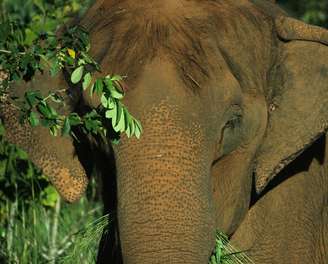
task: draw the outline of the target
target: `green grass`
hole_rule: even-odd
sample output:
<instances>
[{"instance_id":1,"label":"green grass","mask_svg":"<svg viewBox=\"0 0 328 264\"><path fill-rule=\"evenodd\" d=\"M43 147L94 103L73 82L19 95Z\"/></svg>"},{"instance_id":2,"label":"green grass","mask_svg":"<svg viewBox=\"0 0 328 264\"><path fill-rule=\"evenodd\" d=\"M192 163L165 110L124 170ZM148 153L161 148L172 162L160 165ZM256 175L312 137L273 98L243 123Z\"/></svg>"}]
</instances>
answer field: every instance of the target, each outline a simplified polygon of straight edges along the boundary
<instances>
[{"instance_id":1,"label":"green grass","mask_svg":"<svg viewBox=\"0 0 328 264\"><path fill-rule=\"evenodd\" d=\"M84 263L89 264L95 262L98 245L101 233L95 232L93 236L89 233L95 230L87 227L87 223L93 222L101 216L102 209L100 205L96 205L87 201L84 197L79 203L72 205L64 204L58 199L54 208L47 209L43 206L37 203L31 205L28 209L18 208L16 202L7 204L8 218L6 226L0 227L0 234L1 238L0 245L0 263L5 264L10 264L14 263L25 264L50 263L48 264L65 263L73 263L72 258L74 258L74 263ZM90 231L87 233L90 239L86 240L81 235L85 229ZM77 252L76 247L81 245L81 241L88 245L88 247L83 247ZM95 223L94 227L102 230L103 226L99 227ZM65 262L61 261L65 259Z\"/></svg>"},{"instance_id":2,"label":"green grass","mask_svg":"<svg viewBox=\"0 0 328 264\"><path fill-rule=\"evenodd\" d=\"M65 204L59 199L56 203L55 207L47 209L43 206L36 202L27 209L17 207L17 202L7 204L8 217L7 226L0 228L0 263L5 264L19 263L20 264L37 264L42 263L57 264L74 264L72 263L90 264L95 263L98 245L100 239L103 231L109 223L109 215L101 216L102 209L100 205L95 206L95 202L89 202L85 197L79 203L71 205ZM221 232L217 232L216 245L210 260L208 264L248 264L253 263L247 255L243 252L238 252L230 243L225 235Z\"/></svg>"},{"instance_id":3,"label":"green grass","mask_svg":"<svg viewBox=\"0 0 328 264\"><path fill-rule=\"evenodd\" d=\"M229 241L227 237L223 232L217 231L216 240L216 245L212 255L210 259L209 264L253 264L254 262L247 256L246 252L238 251Z\"/></svg>"},{"instance_id":4,"label":"green grass","mask_svg":"<svg viewBox=\"0 0 328 264\"><path fill-rule=\"evenodd\" d=\"M74 264L78 261L81 263L85 263L82 261L86 261L85 256L81 253L85 252L89 252L89 258L87 263L96 263L94 258L97 251L97 247L95 247L95 241L98 245L103 232L109 223L109 215L104 215L86 226L75 235L75 241L73 246L66 252L66 256L59 258L59 263L66 264Z\"/></svg>"}]
</instances>

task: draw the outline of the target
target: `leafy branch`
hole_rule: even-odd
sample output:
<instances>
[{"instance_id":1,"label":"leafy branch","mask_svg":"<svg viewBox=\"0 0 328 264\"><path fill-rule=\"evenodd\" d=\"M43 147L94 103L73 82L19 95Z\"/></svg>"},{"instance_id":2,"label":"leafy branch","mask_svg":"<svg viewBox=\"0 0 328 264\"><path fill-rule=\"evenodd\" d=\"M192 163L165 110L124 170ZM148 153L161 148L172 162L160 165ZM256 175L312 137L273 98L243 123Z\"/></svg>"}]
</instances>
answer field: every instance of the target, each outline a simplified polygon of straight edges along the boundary
<instances>
[{"instance_id":1,"label":"leafy branch","mask_svg":"<svg viewBox=\"0 0 328 264\"><path fill-rule=\"evenodd\" d=\"M2 30L5 37L0 43L0 63L3 72L7 73L7 78L2 81L1 94L7 94L11 82L21 79L31 80L37 71L43 73L46 69L54 78L60 71L65 71L70 74L71 85L80 87L84 91L89 89L91 96L98 96L101 100L101 104L90 112L82 116L74 112L67 115L60 115L55 109L54 104L65 104L64 97L68 89L61 89L54 91L43 97L40 91L26 91L23 102L20 102L21 120L27 120L32 127L41 125L48 128L53 136L73 134L72 128L78 126L85 134L99 134L105 137L109 135L107 123L117 133L111 142L117 142L117 136L125 132L128 137L135 136L139 139L142 131L141 123L132 116L121 101L125 92L122 86L123 77L116 75L101 77L93 81L93 71L100 71L100 66L88 53L90 49L90 44L88 34L84 29L78 26L67 29L60 38L52 34L41 34L33 40L33 45L25 45L26 32L12 21L2 21Z\"/></svg>"}]
</instances>

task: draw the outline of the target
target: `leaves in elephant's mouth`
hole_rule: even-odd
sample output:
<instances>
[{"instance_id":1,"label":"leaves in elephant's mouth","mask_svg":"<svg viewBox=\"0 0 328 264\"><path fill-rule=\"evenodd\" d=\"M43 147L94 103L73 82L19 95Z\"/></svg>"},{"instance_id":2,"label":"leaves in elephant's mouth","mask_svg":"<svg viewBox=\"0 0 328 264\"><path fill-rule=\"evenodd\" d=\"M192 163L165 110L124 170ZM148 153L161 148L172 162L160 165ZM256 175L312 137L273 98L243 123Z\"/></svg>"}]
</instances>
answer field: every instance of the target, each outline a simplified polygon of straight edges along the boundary
<instances>
[{"instance_id":1,"label":"leaves in elephant's mouth","mask_svg":"<svg viewBox=\"0 0 328 264\"><path fill-rule=\"evenodd\" d=\"M255 263L247 256L246 252L236 250L231 244L227 237L223 232L217 231L215 249L214 249L209 261L209 264L250 264Z\"/></svg>"}]
</instances>

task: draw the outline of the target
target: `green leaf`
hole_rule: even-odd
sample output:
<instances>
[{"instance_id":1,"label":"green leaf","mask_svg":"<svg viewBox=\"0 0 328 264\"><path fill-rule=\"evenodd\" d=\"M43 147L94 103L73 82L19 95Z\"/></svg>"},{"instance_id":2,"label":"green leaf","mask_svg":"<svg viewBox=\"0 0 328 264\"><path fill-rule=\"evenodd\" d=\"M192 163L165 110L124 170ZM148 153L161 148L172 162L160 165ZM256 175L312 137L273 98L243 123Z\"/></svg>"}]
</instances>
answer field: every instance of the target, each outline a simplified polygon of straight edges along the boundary
<instances>
[{"instance_id":1,"label":"green leaf","mask_svg":"<svg viewBox=\"0 0 328 264\"><path fill-rule=\"evenodd\" d=\"M113 99L110 97L106 98L108 99L107 102L107 108L109 109L113 109L115 106L115 99Z\"/></svg>"},{"instance_id":2,"label":"green leaf","mask_svg":"<svg viewBox=\"0 0 328 264\"><path fill-rule=\"evenodd\" d=\"M108 101L104 93L101 97L101 103L103 106L103 107L107 108L108 104Z\"/></svg>"},{"instance_id":3,"label":"green leaf","mask_svg":"<svg viewBox=\"0 0 328 264\"><path fill-rule=\"evenodd\" d=\"M51 118L52 116L49 108L48 108L46 103L44 102L42 102L38 104L37 107L38 111L47 118Z\"/></svg>"},{"instance_id":4,"label":"green leaf","mask_svg":"<svg viewBox=\"0 0 328 264\"><path fill-rule=\"evenodd\" d=\"M117 114L117 105L115 101L113 109L109 110L107 110L105 114L106 118L109 118L107 119L111 118L112 119L112 123L113 129L116 124Z\"/></svg>"},{"instance_id":5,"label":"green leaf","mask_svg":"<svg viewBox=\"0 0 328 264\"><path fill-rule=\"evenodd\" d=\"M41 203L46 206L53 207L55 207L57 201L59 197L58 193L54 187L52 186L47 186L41 193Z\"/></svg>"},{"instance_id":6,"label":"green leaf","mask_svg":"<svg viewBox=\"0 0 328 264\"><path fill-rule=\"evenodd\" d=\"M114 129L116 132L121 131L119 132L124 132L126 128L125 123L125 116L124 109L121 105L119 108L121 109L121 113L119 117L118 118L119 122L118 120L118 123Z\"/></svg>"},{"instance_id":7,"label":"green leaf","mask_svg":"<svg viewBox=\"0 0 328 264\"><path fill-rule=\"evenodd\" d=\"M113 88L114 90L113 81L109 78L111 77L107 76L104 78L104 82L106 86L108 89L106 89L110 92Z\"/></svg>"},{"instance_id":8,"label":"green leaf","mask_svg":"<svg viewBox=\"0 0 328 264\"><path fill-rule=\"evenodd\" d=\"M83 90L86 90L89 86L91 82L92 78L91 73L87 72L89 73L86 73L83 79L83 85L82 83Z\"/></svg>"},{"instance_id":9,"label":"green leaf","mask_svg":"<svg viewBox=\"0 0 328 264\"><path fill-rule=\"evenodd\" d=\"M84 66L82 65L80 66L73 71L71 75L71 82L74 84L78 84L76 83L80 82L81 79L83 74L84 68Z\"/></svg>"},{"instance_id":10,"label":"green leaf","mask_svg":"<svg viewBox=\"0 0 328 264\"><path fill-rule=\"evenodd\" d=\"M117 132L121 129L118 128L118 124L121 118L123 112L122 107L123 106L119 103L116 104L117 113L116 113L117 115L115 121L113 117L112 122L112 126L115 132Z\"/></svg>"},{"instance_id":11,"label":"green leaf","mask_svg":"<svg viewBox=\"0 0 328 264\"><path fill-rule=\"evenodd\" d=\"M114 111L112 110L108 110L105 112L105 116L107 119L111 119L113 117L114 113Z\"/></svg>"},{"instance_id":12,"label":"green leaf","mask_svg":"<svg viewBox=\"0 0 328 264\"><path fill-rule=\"evenodd\" d=\"M131 135L132 137L135 133L135 128L136 126L134 120L131 116L130 114L129 117L129 126L131 131Z\"/></svg>"},{"instance_id":13,"label":"green leaf","mask_svg":"<svg viewBox=\"0 0 328 264\"><path fill-rule=\"evenodd\" d=\"M63 127L62 130L62 134L63 136L68 135L69 135L70 131L71 131L71 127L69 118L67 116L64 121Z\"/></svg>"},{"instance_id":14,"label":"green leaf","mask_svg":"<svg viewBox=\"0 0 328 264\"><path fill-rule=\"evenodd\" d=\"M34 127L38 126L39 124L40 123L38 114L35 112L31 111L29 116L28 120L31 126Z\"/></svg>"},{"instance_id":15,"label":"green leaf","mask_svg":"<svg viewBox=\"0 0 328 264\"><path fill-rule=\"evenodd\" d=\"M78 60L78 65L81 66L85 65L86 64L87 64L85 60L81 58Z\"/></svg>"},{"instance_id":16,"label":"green leaf","mask_svg":"<svg viewBox=\"0 0 328 264\"><path fill-rule=\"evenodd\" d=\"M130 115L127 109L125 108L124 109L125 128L125 132L128 138L132 137L131 136L131 132L130 123L129 119L131 119L130 116Z\"/></svg>"},{"instance_id":17,"label":"green leaf","mask_svg":"<svg viewBox=\"0 0 328 264\"><path fill-rule=\"evenodd\" d=\"M53 93L49 95L50 99L54 102L56 103L60 103L64 102L64 98L58 94L54 93Z\"/></svg>"},{"instance_id":18,"label":"green leaf","mask_svg":"<svg viewBox=\"0 0 328 264\"><path fill-rule=\"evenodd\" d=\"M80 117L77 113L71 113L68 117L69 121L71 126L75 126L81 124L82 122L81 118Z\"/></svg>"},{"instance_id":19,"label":"green leaf","mask_svg":"<svg viewBox=\"0 0 328 264\"><path fill-rule=\"evenodd\" d=\"M95 91L98 96L100 96L102 94L103 90L103 80L101 79L97 79L95 83Z\"/></svg>"},{"instance_id":20,"label":"green leaf","mask_svg":"<svg viewBox=\"0 0 328 264\"><path fill-rule=\"evenodd\" d=\"M47 103L47 106L51 115L50 119L51 118L57 118L58 116L58 115L54 108L52 107Z\"/></svg>"},{"instance_id":21,"label":"green leaf","mask_svg":"<svg viewBox=\"0 0 328 264\"><path fill-rule=\"evenodd\" d=\"M142 128L138 120L134 119L135 127L135 134L138 139L140 139L141 134L142 132Z\"/></svg>"},{"instance_id":22,"label":"green leaf","mask_svg":"<svg viewBox=\"0 0 328 264\"><path fill-rule=\"evenodd\" d=\"M105 83L107 88L110 93L111 97L118 99L122 99L124 96L123 92L119 90L115 87L114 83L111 79L107 77L106 79L105 77Z\"/></svg>"},{"instance_id":23,"label":"green leaf","mask_svg":"<svg viewBox=\"0 0 328 264\"><path fill-rule=\"evenodd\" d=\"M131 136L131 131L130 126L127 126L125 132L128 138L132 137Z\"/></svg>"},{"instance_id":24,"label":"green leaf","mask_svg":"<svg viewBox=\"0 0 328 264\"><path fill-rule=\"evenodd\" d=\"M38 38L38 34L37 34L29 28L26 28L25 30L25 34L26 38L25 36L24 44L29 45L27 46L31 46L34 40L36 40Z\"/></svg>"},{"instance_id":25,"label":"green leaf","mask_svg":"<svg viewBox=\"0 0 328 264\"><path fill-rule=\"evenodd\" d=\"M115 138L111 140L111 143L115 145L118 145L120 141L120 139Z\"/></svg>"},{"instance_id":26,"label":"green leaf","mask_svg":"<svg viewBox=\"0 0 328 264\"><path fill-rule=\"evenodd\" d=\"M38 91L27 91L24 96L26 100L31 108L35 106L39 103L42 98L41 93Z\"/></svg>"},{"instance_id":27,"label":"green leaf","mask_svg":"<svg viewBox=\"0 0 328 264\"><path fill-rule=\"evenodd\" d=\"M115 88L112 90L111 89L111 93L110 91L112 97L118 99L122 99L124 97L123 93L119 91Z\"/></svg>"},{"instance_id":28,"label":"green leaf","mask_svg":"<svg viewBox=\"0 0 328 264\"><path fill-rule=\"evenodd\" d=\"M58 136L58 126L54 126L56 125L50 127L50 134L53 136Z\"/></svg>"},{"instance_id":29,"label":"green leaf","mask_svg":"<svg viewBox=\"0 0 328 264\"><path fill-rule=\"evenodd\" d=\"M121 81L123 78L119 75L115 75L111 77L111 80L114 81Z\"/></svg>"}]
</instances>

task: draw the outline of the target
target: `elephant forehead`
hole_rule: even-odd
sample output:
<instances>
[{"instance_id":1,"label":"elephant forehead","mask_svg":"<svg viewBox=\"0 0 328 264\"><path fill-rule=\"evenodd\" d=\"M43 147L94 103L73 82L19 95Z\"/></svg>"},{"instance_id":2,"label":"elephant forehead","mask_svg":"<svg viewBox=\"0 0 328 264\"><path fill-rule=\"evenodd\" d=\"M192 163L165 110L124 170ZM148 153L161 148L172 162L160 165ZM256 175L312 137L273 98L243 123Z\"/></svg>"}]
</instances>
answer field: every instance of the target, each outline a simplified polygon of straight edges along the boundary
<instances>
[{"instance_id":1,"label":"elephant forehead","mask_svg":"<svg viewBox=\"0 0 328 264\"><path fill-rule=\"evenodd\" d=\"M163 98L171 98L171 101L176 101L178 105L186 109L193 108L194 110L204 108L204 99L207 103L206 108L209 112L219 110L211 107L218 106L223 109L228 105L240 103L241 90L238 82L221 56L217 53L217 58L220 63L215 72L215 73L209 75L207 83L198 90L196 94L185 88L186 83L179 71L179 67L166 56L160 56L156 58L144 67L139 79L135 86L136 92L129 91L127 94L128 101L131 96L139 105L141 101L146 105L155 103ZM188 71L187 71L181 74L187 75L190 78L194 78L193 73ZM142 98L138 99L139 94L142 94ZM196 96L199 100L194 100Z\"/></svg>"},{"instance_id":2,"label":"elephant forehead","mask_svg":"<svg viewBox=\"0 0 328 264\"><path fill-rule=\"evenodd\" d=\"M105 4L96 10L90 11L80 23L91 32L92 54L101 64L105 74L110 73L117 73L128 76L127 81L131 89L140 76L142 69L160 53L165 53L176 66L178 74L188 88L195 92L205 85L221 66L218 60L218 43L225 39L225 43L233 45L236 55L241 56L243 47L233 44L241 41L240 35L242 31L248 35L247 39L243 37L243 41L250 42L249 35L255 31L249 26L257 20L253 18L259 15L250 7L246 5L246 1L242 1L243 4L237 4L231 5L229 1L113 1L117 4ZM257 54L249 53L255 58ZM225 45L220 46L224 49Z\"/></svg>"},{"instance_id":3,"label":"elephant forehead","mask_svg":"<svg viewBox=\"0 0 328 264\"><path fill-rule=\"evenodd\" d=\"M142 12L143 12L144 17L150 17L156 15L158 20L164 17L172 17L178 14L180 15L184 14L188 14L191 16L199 16L205 13L200 9L205 5L200 5L198 1L182 0L167 0L163 1L155 0L141 0L137 1L133 0L127 0L125 1L104 1L103 7L106 9L110 9L118 5L126 9L132 10L136 10ZM203 1L203 3L207 3L211 1Z\"/></svg>"}]
</instances>

